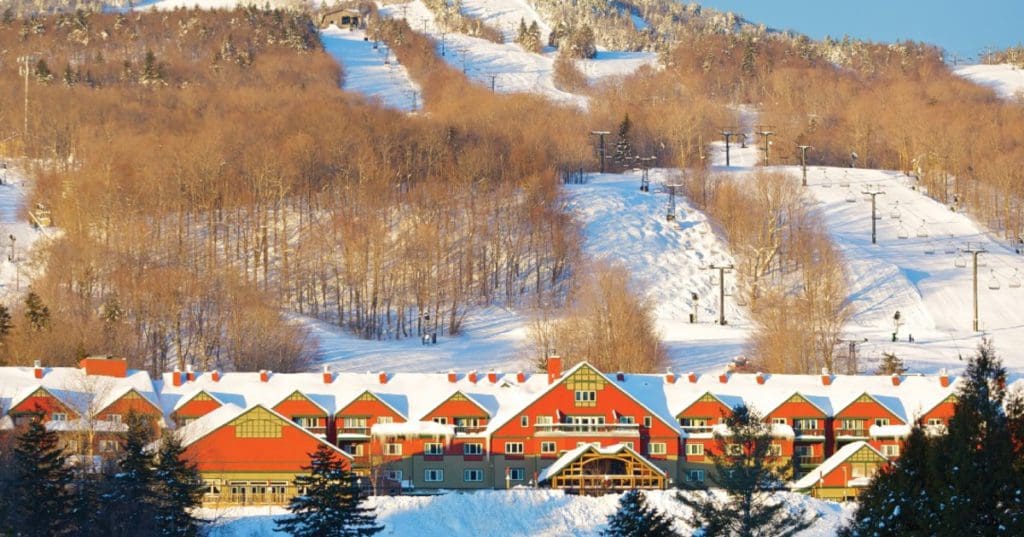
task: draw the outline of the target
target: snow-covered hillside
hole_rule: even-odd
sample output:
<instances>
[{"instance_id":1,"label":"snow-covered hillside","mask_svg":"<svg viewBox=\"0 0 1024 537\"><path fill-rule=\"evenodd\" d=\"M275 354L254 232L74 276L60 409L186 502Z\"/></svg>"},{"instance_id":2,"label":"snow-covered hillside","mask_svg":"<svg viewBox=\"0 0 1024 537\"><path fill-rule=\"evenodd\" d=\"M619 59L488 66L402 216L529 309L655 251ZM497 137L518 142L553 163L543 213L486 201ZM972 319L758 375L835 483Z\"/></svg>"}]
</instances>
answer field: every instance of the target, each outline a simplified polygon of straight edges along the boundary
<instances>
[{"instance_id":1,"label":"snow-covered hillside","mask_svg":"<svg viewBox=\"0 0 1024 537\"><path fill-rule=\"evenodd\" d=\"M0 238L2 246L0 250L0 303L10 303L28 286L31 270L28 266L28 253L38 239L44 236L44 232L31 227L24 214L26 201L26 182L23 174L13 167L5 170L0 167L0 178L3 182L0 186ZM12 248L14 256L11 260Z\"/></svg>"},{"instance_id":2,"label":"snow-covered hillside","mask_svg":"<svg viewBox=\"0 0 1024 537\"><path fill-rule=\"evenodd\" d=\"M452 493L436 496L373 497L368 502L376 508L378 521L386 527L380 535L415 535L423 537L480 536L497 537L516 536L531 537L596 536L605 528L607 516L616 510L618 494L595 497L567 495L560 491L523 489L510 491L484 491L469 493ZM220 512L207 510L201 515L218 519L210 537L267 537L284 534L275 532L273 520L288 513L280 508L247 508ZM805 506L810 513L817 513L818 519L812 527L797 535L803 537L824 537L834 535L837 528L852 514L852 505L820 501L803 495L787 493L781 496L787 503ZM688 535L690 529L682 520L689 511L674 499L675 491L652 491L647 493L649 503L675 517L677 529Z\"/></svg>"},{"instance_id":3,"label":"snow-covered hillside","mask_svg":"<svg viewBox=\"0 0 1024 537\"><path fill-rule=\"evenodd\" d=\"M717 325L719 291L716 271L706 269L707 265L732 263L732 257L727 247L712 230L705 216L694 208L681 196L676 196L676 220L668 221L666 217L670 197L666 185L678 180L672 171L657 169L650 171L651 185L649 193L640 192L640 172L591 176L587 184L566 186L571 208L583 226L585 251L593 257L621 263L629 268L636 286L653 300L659 329L668 348L671 366L680 371L708 371L719 367L741 353L750 329L745 310L733 300L734 279L726 275L726 326ZM689 324L689 316L694 310L691 293L697 293L697 324Z\"/></svg>"},{"instance_id":4,"label":"snow-covered hillside","mask_svg":"<svg viewBox=\"0 0 1024 537\"><path fill-rule=\"evenodd\" d=\"M1007 64L987 65L979 64L977 65L966 65L954 68L953 72L958 75L981 85L993 88L1001 97L1009 99L1019 96L1024 97L1024 70L1013 64Z\"/></svg>"},{"instance_id":5,"label":"snow-covered hillside","mask_svg":"<svg viewBox=\"0 0 1024 537\"><path fill-rule=\"evenodd\" d=\"M418 85L411 81L404 66L400 65L393 54L388 51L385 45L366 40L366 31L342 29L333 25L321 31L321 39L327 52L342 65L344 76L343 89L365 95L372 99L376 99L385 106L406 111L413 111L419 109L421 105Z\"/></svg>"}]
</instances>

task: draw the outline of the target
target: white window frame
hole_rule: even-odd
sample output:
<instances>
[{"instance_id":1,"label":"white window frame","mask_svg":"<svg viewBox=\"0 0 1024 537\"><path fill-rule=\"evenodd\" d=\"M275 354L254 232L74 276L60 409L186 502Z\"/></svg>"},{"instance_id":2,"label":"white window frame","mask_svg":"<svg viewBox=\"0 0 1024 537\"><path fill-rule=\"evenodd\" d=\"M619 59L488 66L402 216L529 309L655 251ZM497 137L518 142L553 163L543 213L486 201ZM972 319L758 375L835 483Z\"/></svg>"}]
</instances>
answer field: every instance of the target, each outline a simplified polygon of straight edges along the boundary
<instances>
[{"instance_id":1,"label":"white window frame","mask_svg":"<svg viewBox=\"0 0 1024 537\"><path fill-rule=\"evenodd\" d=\"M400 443L385 443L384 448L384 454L388 456L399 456L403 455L403 445Z\"/></svg>"},{"instance_id":2,"label":"white window frame","mask_svg":"<svg viewBox=\"0 0 1024 537\"><path fill-rule=\"evenodd\" d=\"M463 446L463 455L474 456L483 455L483 443L464 443Z\"/></svg>"},{"instance_id":3,"label":"white window frame","mask_svg":"<svg viewBox=\"0 0 1024 537\"><path fill-rule=\"evenodd\" d=\"M705 471L701 469L688 469L686 471L685 478L687 482L701 482L701 483L705 481Z\"/></svg>"},{"instance_id":4,"label":"white window frame","mask_svg":"<svg viewBox=\"0 0 1024 537\"><path fill-rule=\"evenodd\" d=\"M343 417L343 429L353 429L368 428L368 417Z\"/></svg>"},{"instance_id":5,"label":"white window frame","mask_svg":"<svg viewBox=\"0 0 1024 537\"><path fill-rule=\"evenodd\" d=\"M943 426L945 425L945 421L940 418L929 418L927 421L927 425L932 427Z\"/></svg>"},{"instance_id":6,"label":"white window frame","mask_svg":"<svg viewBox=\"0 0 1024 537\"><path fill-rule=\"evenodd\" d=\"M635 416L619 415L617 421L618 424L629 424L631 425L636 423Z\"/></svg>"},{"instance_id":7,"label":"white window frame","mask_svg":"<svg viewBox=\"0 0 1024 537\"><path fill-rule=\"evenodd\" d=\"M554 424L554 420L552 416L548 415L537 415L535 421L535 425L550 425Z\"/></svg>"},{"instance_id":8,"label":"white window frame","mask_svg":"<svg viewBox=\"0 0 1024 537\"><path fill-rule=\"evenodd\" d=\"M596 390L575 390L574 397L575 402L579 403L582 402L596 402Z\"/></svg>"},{"instance_id":9,"label":"white window frame","mask_svg":"<svg viewBox=\"0 0 1024 537\"><path fill-rule=\"evenodd\" d=\"M509 468L509 481L521 481L525 480L525 468L521 467L514 468Z\"/></svg>"},{"instance_id":10,"label":"white window frame","mask_svg":"<svg viewBox=\"0 0 1024 537\"><path fill-rule=\"evenodd\" d=\"M646 428L651 428L653 423L653 420L651 416L644 416L643 421L643 426Z\"/></svg>"},{"instance_id":11,"label":"white window frame","mask_svg":"<svg viewBox=\"0 0 1024 537\"><path fill-rule=\"evenodd\" d=\"M686 456L704 456L705 452L704 445L701 443L686 443Z\"/></svg>"},{"instance_id":12,"label":"white window frame","mask_svg":"<svg viewBox=\"0 0 1024 537\"><path fill-rule=\"evenodd\" d=\"M771 424L782 425L788 425L788 422L787 418L783 417L772 417L770 422Z\"/></svg>"},{"instance_id":13,"label":"white window frame","mask_svg":"<svg viewBox=\"0 0 1024 537\"><path fill-rule=\"evenodd\" d=\"M448 419L449 418L441 416L443 417L436 417L432 418L433 422L438 424L447 425L448 423Z\"/></svg>"},{"instance_id":14,"label":"white window frame","mask_svg":"<svg viewBox=\"0 0 1024 537\"><path fill-rule=\"evenodd\" d=\"M51 421L60 422L64 422L68 421L68 417L67 413L63 412L55 412L51 414Z\"/></svg>"},{"instance_id":15,"label":"white window frame","mask_svg":"<svg viewBox=\"0 0 1024 537\"><path fill-rule=\"evenodd\" d=\"M667 455L667 447L666 443L662 442L657 442L653 443L648 443L648 453L651 455Z\"/></svg>"},{"instance_id":16,"label":"white window frame","mask_svg":"<svg viewBox=\"0 0 1024 537\"><path fill-rule=\"evenodd\" d=\"M424 456L444 456L444 444L439 442L428 442L424 444Z\"/></svg>"},{"instance_id":17,"label":"white window frame","mask_svg":"<svg viewBox=\"0 0 1024 537\"><path fill-rule=\"evenodd\" d=\"M390 480L400 482L403 480L403 470L383 470L383 477Z\"/></svg>"},{"instance_id":18,"label":"white window frame","mask_svg":"<svg viewBox=\"0 0 1024 537\"><path fill-rule=\"evenodd\" d=\"M444 470L437 468L429 468L424 470L424 482L444 482Z\"/></svg>"},{"instance_id":19,"label":"white window frame","mask_svg":"<svg viewBox=\"0 0 1024 537\"><path fill-rule=\"evenodd\" d=\"M463 474L463 482L482 482L484 473L483 469L477 468L465 468Z\"/></svg>"},{"instance_id":20,"label":"white window frame","mask_svg":"<svg viewBox=\"0 0 1024 537\"><path fill-rule=\"evenodd\" d=\"M557 443L552 441L542 441L540 450L542 454L555 454L558 450ZM550 447L550 449L546 448Z\"/></svg>"},{"instance_id":21,"label":"white window frame","mask_svg":"<svg viewBox=\"0 0 1024 537\"><path fill-rule=\"evenodd\" d=\"M380 416L376 418L375 423L378 424L390 424L394 423L394 418L391 416Z\"/></svg>"},{"instance_id":22,"label":"white window frame","mask_svg":"<svg viewBox=\"0 0 1024 537\"><path fill-rule=\"evenodd\" d=\"M522 415L520 419L521 427L528 427L529 425L529 416L525 415Z\"/></svg>"},{"instance_id":23,"label":"white window frame","mask_svg":"<svg viewBox=\"0 0 1024 537\"><path fill-rule=\"evenodd\" d=\"M887 457L900 457L901 453L900 445L895 444L883 444L881 452Z\"/></svg>"},{"instance_id":24,"label":"white window frame","mask_svg":"<svg viewBox=\"0 0 1024 537\"><path fill-rule=\"evenodd\" d=\"M767 455L769 456L778 457L782 456L782 445L778 443L772 443L768 446Z\"/></svg>"},{"instance_id":25,"label":"white window frame","mask_svg":"<svg viewBox=\"0 0 1024 537\"><path fill-rule=\"evenodd\" d=\"M504 448L504 454L509 455L524 455L524 446L523 442L506 442Z\"/></svg>"},{"instance_id":26,"label":"white window frame","mask_svg":"<svg viewBox=\"0 0 1024 537\"><path fill-rule=\"evenodd\" d=\"M892 423L891 422L889 418L875 418L874 424L877 426L888 426Z\"/></svg>"},{"instance_id":27,"label":"white window frame","mask_svg":"<svg viewBox=\"0 0 1024 537\"><path fill-rule=\"evenodd\" d=\"M107 417L107 421L111 423L119 424L123 422L121 414L109 414Z\"/></svg>"}]
</instances>

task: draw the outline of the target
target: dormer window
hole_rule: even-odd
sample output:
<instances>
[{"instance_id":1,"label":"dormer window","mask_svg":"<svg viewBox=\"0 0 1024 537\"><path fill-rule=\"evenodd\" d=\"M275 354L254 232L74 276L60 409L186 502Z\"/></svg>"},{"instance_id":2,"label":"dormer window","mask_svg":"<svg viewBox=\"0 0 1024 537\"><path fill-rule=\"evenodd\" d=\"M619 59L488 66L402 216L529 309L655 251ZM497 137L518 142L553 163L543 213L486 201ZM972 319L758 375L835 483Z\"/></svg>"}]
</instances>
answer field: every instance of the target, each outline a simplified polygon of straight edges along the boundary
<instances>
[{"instance_id":1,"label":"dormer window","mask_svg":"<svg viewBox=\"0 0 1024 537\"><path fill-rule=\"evenodd\" d=\"M119 424L122 423L122 415L118 414L112 414L108 415L107 420L111 423Z\"/></svg>"},{"instance_id":2,"label":"dormer window","mask_svg":"<svg viewBox=\"0 0 1024 537\"><path fill-rule=\"evenodd\" d=\"M57 422L63 422L67 421L68 417L66 413L58 412L54 412L51 416L51 420Z\"/></svg>"}]
</instances>

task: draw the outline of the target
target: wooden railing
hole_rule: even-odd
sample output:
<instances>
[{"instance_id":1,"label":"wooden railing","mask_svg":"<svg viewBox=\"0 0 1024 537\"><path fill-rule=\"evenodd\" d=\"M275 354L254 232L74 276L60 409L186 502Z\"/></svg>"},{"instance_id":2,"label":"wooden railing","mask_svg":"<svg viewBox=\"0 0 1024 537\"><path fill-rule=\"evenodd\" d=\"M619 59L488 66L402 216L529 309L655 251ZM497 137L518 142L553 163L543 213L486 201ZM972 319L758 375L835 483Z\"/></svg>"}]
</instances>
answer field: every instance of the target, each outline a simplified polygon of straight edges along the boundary
<instances>
[{"instance_id":1,"label":"wooden railing","mask_svg":"<svg viewBox=\"0 0 1024 537\"><path fill-rule=\"evenodd\" d=\"M564 424L539 424L535 426L537 435L559 435L582 434L603 434L639 436L639 424L580 424L566 423Z\"/></svg>"}]
</instances>

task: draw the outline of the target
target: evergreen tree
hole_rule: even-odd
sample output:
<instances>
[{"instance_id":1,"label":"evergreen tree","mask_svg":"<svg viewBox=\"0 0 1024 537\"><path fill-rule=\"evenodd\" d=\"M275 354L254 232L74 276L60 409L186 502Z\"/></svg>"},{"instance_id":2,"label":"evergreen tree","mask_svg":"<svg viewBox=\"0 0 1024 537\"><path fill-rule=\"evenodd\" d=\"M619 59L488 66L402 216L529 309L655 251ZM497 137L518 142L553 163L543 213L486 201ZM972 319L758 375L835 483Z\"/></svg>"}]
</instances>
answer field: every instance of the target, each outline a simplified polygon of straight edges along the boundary
<instances>
[{"instance_id":1,"label":"evergreen tree","mask_svg":"<svg viewBox=\"0 0 1024 537\"><path fill-rule=\"evenodd\" d=\"M25 430L18 436L14 452L14 466L11 486L3 492L13 500L8 513L8 527L12 534L27 537L57 537L71 534L73 529L72 505L73 495L71 488L73 475L63 451L58 445L58 439L55 433L47 430L43 422L43 415L41 410L30 422Z\"/></svg>"},{"instance_id":2,"label":"evergreen tree","mask_svg":"<svg viewBox=\"0 0 1024 537\"><path fill-rule=\"evenodd\" d=\"M373 509L362 507L359 488L352 473L345 469L345 463L336 451L322 444L311 455L311 465L303 468L310 471L310 475L296 476L296 484L301 488L305 487L306 493L292 498L288 508L292 516L277 520L277 529L297 537L331 537L372 536L384 529L376 524L376 516Z\"/></svg>"},{"instance_id":3,"label":"evergreen tree","mask_svg":"<svg viewBox=\"0 0 1024 537\"><path fill-rule=\"evenodd\" d=\"M630 141L632 125L628 112L618 126L617 134L617 138L613 160L619 163L625 163L634 156Z\"/></svg>"},{"instance_id":4,"label":"evergreen tree","mask_svg":"<svg viewBox=\"0 0 1024 537\"><path fill-rule=\"evenodd\" d=\"M772 449L771 427L753 410L741 405L726 419L727 435L715 432L718 452L712 456L716 473L711 479L723 489L727 496L724 501L707 492L690 495L678 494L678 499L693 509L690 525L702 529L705 537L728 536L754 537L759 536L787 537L795 534L810 526L814 518L808 517L803 509L788 505L776 497L777 492L784 489L787 470L771 453Z\"/></svg>"},{"instance_id":5,"label":"evergreen tree","mask_svg":"<svg viewBox=\"0 0 1024 537\"><path fill-rule=\"evenodd\" d=\"M990 342L985 339L969 363L957 394L957 401L947 434L929 439L919 427L911 434L901 458L889 469L883 471L863 493L861 505L844 535L880 537L902 535L946 535L955 536L1024 535L1024 482L1015 446L1013 417L1024 411L1011 397L1004 412L1006 373Z\"/></svg>"},{"instance_id":6,"label":"evergreen tree","mask_svg":"<svg viewBox=\"0 0 1024 537\"><path fill-rule=\"evenodd\" d=\"M10 313L7 307L1 304L0 305L0 341L4 340L10 333L14 326L12 320Z\"/></svg>"},{"instance_id":7,"label":"evergreen tree","mask_svg":"<svg viewBox=\"0 0 1024 537\"><path fill-rule=\"evenodd\" d=\"M756 57L757 51L755 42L751 37L746 40L741 66L743 74L749 77L752 77L756 75Z\"/></svg>"},{"instance_id":8,"label":"evergreen tree","mask_svg":"<svg viewBox=\"0 0 1024 537\"><path fill-rule=\"evenodd\" d=\"M42 301L38 294L31 290L26 297L25 302L26 308L25 315L32 330L38 332L48 329L50 325L50 312L48 307Z\"/></svg>"},{"instance_id":9,"label":"evergreen tree","mask_svg":"<svg viewBox=\"0 0 1024 537\"><path fill-rule=\"evenodd\" d=\"M907 370L902 359L897 356L894 352L884 352L882 356L882 361L879 365L877 372L880 375L903 375Z\"/></svg>"},{"instance_id":10,"label":"evergreen tree","mask_svg":"<svg viewBox=\"0 0 1024 537\"><path fill-rule=\"evenodd\" d=\"M76 481L76 488L74 501L73 516L76 526L75 537L106 537L107 533L104 517L102 500L103 488L106 483L104 474L94 473L82 467L79 471L81 475Z\"/></svg>"},{"instance_id":11,"label":"evergreen tree","mask_svg":"<svg viewBox=\"0 0 1024 537\"><path fill-rule=\"evenodd\" d=\"M53 79L53 74L44 59L39 59L35 67L35 76L38 81L43 82L48 82Z\"/></svg>"},{"instance_id":12,"label":"evergreen tree","mask_svg":"<svg viewBox=\"0 0 1024 537\"><path fill-rule=\"evenodd\" d=\"M169 432L161 439L154 475L153 501L156 514L157 535L164 537L193 537L199 535L202 521L192 516L189 510L200 506L203 492L203 488L199 473L195 466L183 458L184 449L176 434Z\"/></svg>"},{"instance_id":13,"label":"evergreen tree","mask_svg":"<svg viewBox=\"0 0 1024 537\"><path fill-rule=\"evenodd\" d=\"M606 537L670 537L678 535L673 528L672 519L665 514L647 504L645 494L636 490L631 490L622 495L619 501L618 510L612 515L608 517L608 528L601 533Z\"/></svg>"},{"instance_id":14,"label":"evergreen tree","mask_svg":"<svg viewBox=\"0 0 1024 537\"><path fill-rule=\"evenodd\" d=\"M127 429L124 440L122 454L118 462L118 470L110 480L109 487L103 497L103 510L106 516L109 535L114 537L142 535L150 535L154 532L156 512L152 490L156 489L153 455L145 448L151 441L153 432L151 424L140 415L131 412L126 419Z\"/></svg>"}]
</instances>

